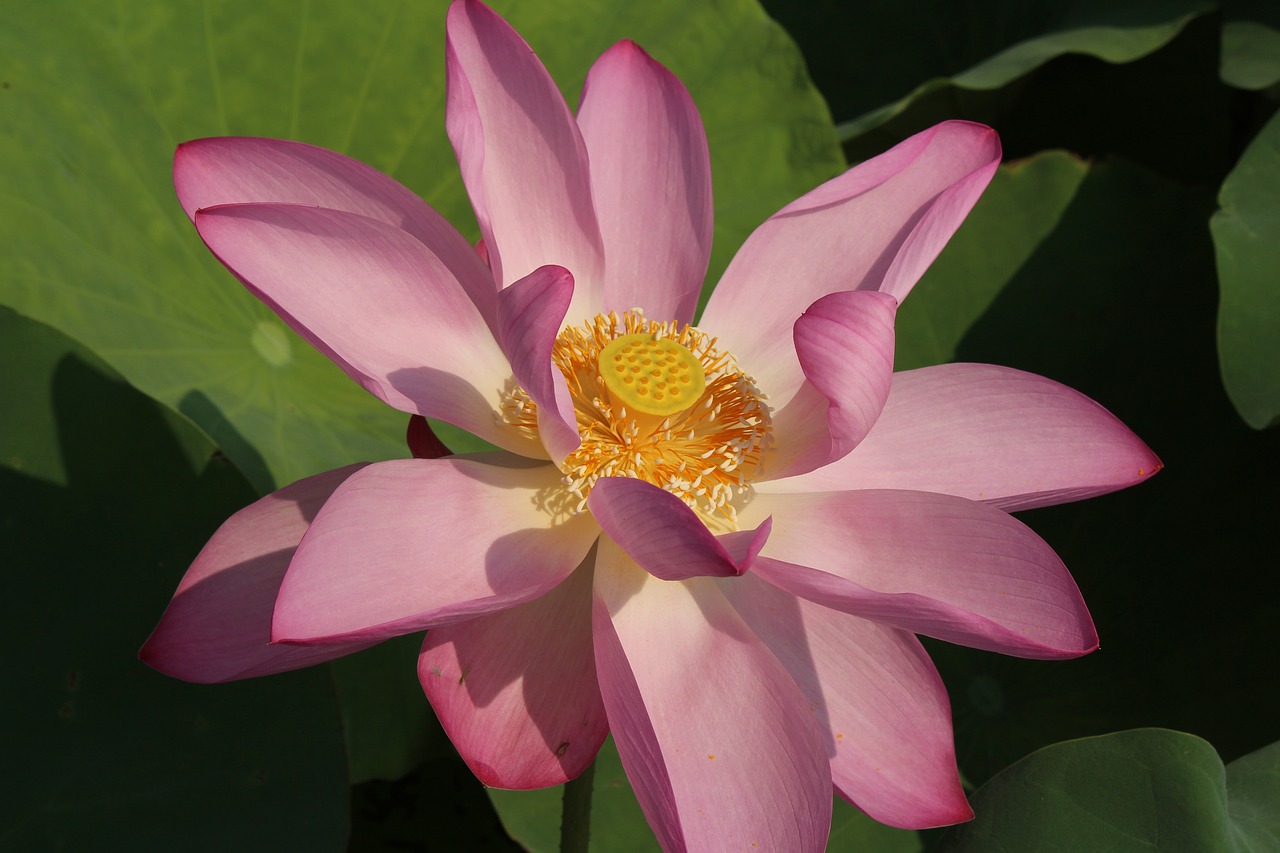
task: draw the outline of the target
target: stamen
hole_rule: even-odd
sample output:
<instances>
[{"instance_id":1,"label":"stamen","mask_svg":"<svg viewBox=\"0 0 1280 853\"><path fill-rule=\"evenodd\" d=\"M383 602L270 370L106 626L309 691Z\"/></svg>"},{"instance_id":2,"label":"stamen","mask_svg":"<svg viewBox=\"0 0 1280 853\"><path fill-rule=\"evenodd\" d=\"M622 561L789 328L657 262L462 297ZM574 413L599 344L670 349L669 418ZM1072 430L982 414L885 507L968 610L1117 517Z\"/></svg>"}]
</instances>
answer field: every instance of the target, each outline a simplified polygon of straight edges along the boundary
<instances>
[{"instance_id":1,"label":"stamen","mask_svg":"<svg viewBox=\"0 0 1280 853\"><path fill-rule=\"evenodd\" d=\"M581 445L563 461L565 500L556 503L583 512L592 484L601 476L629 476L644 480L675 494L707 520L736 529L734 496L747 494L772 440L770 410L761 393L728 355L715 348L716 340L691 327L646 320L639 310L597 316L582 326L562 329L553 350L552 360L565 377L575 408ZM537 406L514 381L503 396L500 419L535 439L537 435Z\"/></svg>"}]
</instances>

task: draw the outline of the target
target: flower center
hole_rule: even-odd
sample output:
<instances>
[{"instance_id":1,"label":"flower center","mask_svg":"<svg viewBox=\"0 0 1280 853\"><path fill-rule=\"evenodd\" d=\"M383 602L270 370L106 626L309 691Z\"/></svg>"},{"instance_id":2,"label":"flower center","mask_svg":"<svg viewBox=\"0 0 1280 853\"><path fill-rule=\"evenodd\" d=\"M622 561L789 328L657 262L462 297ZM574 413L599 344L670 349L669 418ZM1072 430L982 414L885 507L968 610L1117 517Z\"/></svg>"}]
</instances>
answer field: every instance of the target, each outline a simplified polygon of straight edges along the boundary
<instances>
[{"instance_id":1,"label":"flower center","mask_svg":"<svg viewBox=\"0 0 1280 853\"><path fill-rule=\"evenodd\" d=\"M615 400L640 412L656 415L671 415L688 408L698 401L705 389L705 372L701 363L688 348L673 340L642 333L621 336L608 343L600 352L598 367L602 381Z\"/></svg>"},{"instance_id":2,"label":"flower center","mask_svg":"<svg viewBox=\"0 0 1280 853\"><path fill-rule=\"evenodd\" d=\"M599 477L626 476L641 479L675 494L707 521L736 527L734 499L747 494L771 440L771 414L763 396L729 354L716 349L716 340L691 326L647 320L637 308L621 314L598 315L581 326L564 328L557 337L551 358L565 378L574 404L581 443L561 464L569 512L584 512L588 492ZM504 421L535 437L537 432L536 406L518 385L504 396L501 415Z\"/></svg>"}]
</instances>

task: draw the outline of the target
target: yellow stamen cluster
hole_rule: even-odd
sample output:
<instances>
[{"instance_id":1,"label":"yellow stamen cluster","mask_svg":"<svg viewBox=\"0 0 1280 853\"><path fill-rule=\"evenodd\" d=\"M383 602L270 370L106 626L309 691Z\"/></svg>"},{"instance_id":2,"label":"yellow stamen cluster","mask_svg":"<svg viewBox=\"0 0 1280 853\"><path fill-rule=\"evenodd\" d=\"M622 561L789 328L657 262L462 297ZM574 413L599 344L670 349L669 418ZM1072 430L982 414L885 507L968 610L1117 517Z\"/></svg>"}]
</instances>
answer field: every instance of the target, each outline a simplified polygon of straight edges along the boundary
<instances>
[{"instance_id":1,"label":"yellow stamen cluster","mask_svg":"<svg viewBox=\"0 0 1280 853\"><path fill-rule=\"evenodd\" d=\"M739 370L731 356L716 349L716 340L691 327L645 319L639 310L597 316L580 327L567 327L558 335L551 358L565 377L574 404L581 444L561 465L567 494L574 502L573 511L584 511L589 490L600 476L627 476L642 479L675 494L707 520L735 522L734 498L747 492L772 437L769 408L750 379ZM536 437L536 406L517 385L504 396L501 416L505 422ZM651 376L650 382L640 383L640 375Z\"/></svg>"}]
</instances>

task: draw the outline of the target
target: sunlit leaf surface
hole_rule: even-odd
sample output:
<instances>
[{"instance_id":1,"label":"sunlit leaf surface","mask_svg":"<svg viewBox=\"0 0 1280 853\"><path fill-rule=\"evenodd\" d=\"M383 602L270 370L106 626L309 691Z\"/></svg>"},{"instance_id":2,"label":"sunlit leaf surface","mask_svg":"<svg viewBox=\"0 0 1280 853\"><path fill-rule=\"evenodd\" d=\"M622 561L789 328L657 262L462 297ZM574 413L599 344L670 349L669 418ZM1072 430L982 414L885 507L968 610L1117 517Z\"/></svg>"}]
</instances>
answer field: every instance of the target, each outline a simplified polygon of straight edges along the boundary
<instances>
[{"instance_id":1,"label":"sunlit leaf surface","mask_svg":"<svg viewBox=\"0 0 1280 853\"><path fill-rule=\"evenodd\" d=\"M260 490L356 460L404 456L404 417L372 399L290 332L212 259L179 209L170 184L171 155L178 142L203 136L233 134L292 138L343 151L395 176L474 237L474 226L443 126L443 2L308 3L301 0L114 4L40 0L8 4L0 13L0 154L8 166L0 200L0 300L83 341L138 388L187 416L208 433ZM801 72L801 60L787 37L750 0L729 0L690 7L676 0L639 4L618 1L583 5L494 3L541 53L573 104L593 58L623 36L638 41L685 79L702 111L712 146L718 210L712 281L751 228L799 193L838 171L841 165L825 106Z\"/></svg>"}]
</instances>

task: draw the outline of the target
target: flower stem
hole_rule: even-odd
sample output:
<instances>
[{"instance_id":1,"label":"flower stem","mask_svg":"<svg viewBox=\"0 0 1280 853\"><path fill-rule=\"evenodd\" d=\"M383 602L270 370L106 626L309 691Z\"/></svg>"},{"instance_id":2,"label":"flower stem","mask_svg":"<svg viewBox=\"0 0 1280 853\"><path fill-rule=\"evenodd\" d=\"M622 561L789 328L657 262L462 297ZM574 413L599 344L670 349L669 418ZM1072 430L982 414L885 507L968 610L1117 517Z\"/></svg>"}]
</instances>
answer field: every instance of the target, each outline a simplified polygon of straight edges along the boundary
<instances>
[{"instance_id":1,"label":"flower stem","mask_svg":"<svg viewBox=\"0 0 1280 853\"><path fill-rule=\"evenodd\" d=\"M594 761L576 779L570 780L565 784L562 803L561 838L560 849L561 853L588 853L590 833L590 819L592 800L594 768Z\"/></svg>"}]
</instances>

